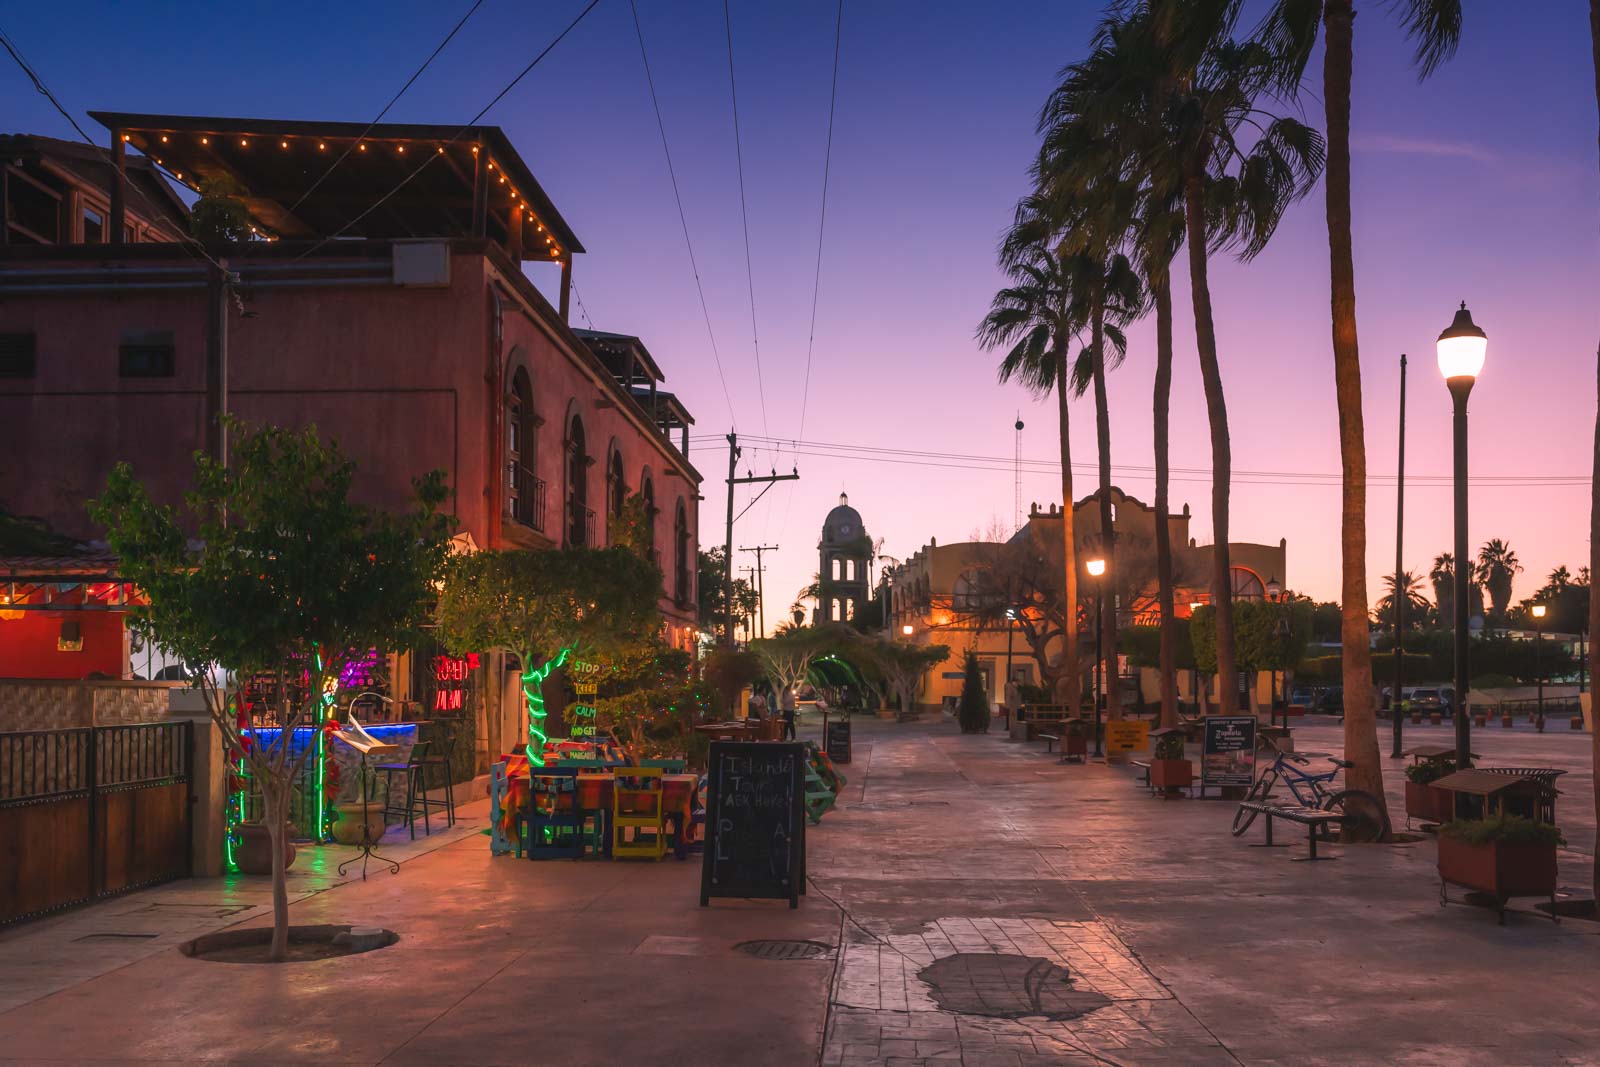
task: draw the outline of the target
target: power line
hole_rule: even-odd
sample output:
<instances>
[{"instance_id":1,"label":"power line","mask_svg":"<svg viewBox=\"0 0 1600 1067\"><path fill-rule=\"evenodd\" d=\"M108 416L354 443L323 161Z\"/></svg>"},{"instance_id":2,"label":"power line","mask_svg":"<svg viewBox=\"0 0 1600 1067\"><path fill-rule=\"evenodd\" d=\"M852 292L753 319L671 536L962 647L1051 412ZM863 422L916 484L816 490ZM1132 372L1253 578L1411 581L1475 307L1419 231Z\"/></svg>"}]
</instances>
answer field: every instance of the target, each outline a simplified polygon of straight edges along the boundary
<instances>
[{"instance_id":1,"label":"power line","mask_svg":"<svg viewBox=\"0 0 1600 1067\"><path fill-rule=\"evenodd\" d=\"M816 320L820 289L820 273L822 261L828 187L831 168L831 148L835 117L842 25L843 0L838 0L835 41L825 156L824 175L822 186L813 297L810 319L800 422L797 437L803 439L807 412Z\"/></svg>"},{"instance_id":2,"label":"power line","mask_svg":"<svg viewBox=\"0 0 1600 1067\"><path fill-rule=\"evenodd\" d=\"M725 25L737 167L749 298L751 311L753 346L758 388L758 396L764 431L770 432L767 422L756 310L745 185L742 162L742 145L739 126L729 0L724 0Z\"/></svg>"},{"instance_id":3,"label":"power line","mask_svg":"<svg viewBox=\"0 0 1600 1067\"><path fill-rule=\"evenodd\" d=\"M288 210L291 215L299 208L350 154L372 129L392 108L450 42L463 26L482 5L483 0L475 0L471 8L466 12L434 50L355 140L351 141L344 150L295 202Z\"/></svg>"},{"instance_id":4,"label":"power line","mask_svg":"<svg viewBox=\"0 0 1600 1067\"><path fill-rule=\"evenodd\" d=\"M445 145L454 144L502 99L584 20L600 1L592 1L541 51L483 107L445 141ZM339 230L319 240L295 257L296 261L310 255L326 244L338 238L400 191L444 153L427 154L420 164L368 207L345 223Z\"/></svg>"},{"instance_id":5,"label":"power line","mask_svg":"<svg viewBox=\"0 0 1600 1067\"><path fill-rule=\"evenodd\" d=\"M730 419L733 429L737 431L737 420L720 357L687 223L680 190L675 173L662 114L649 63L635 0L629 0L647 82L661 137L665 157L693 275L719 378L729 410Z\"/></svg>"},{"instance_id":6,"label":"power line","mask_svg":"<svg viewBox=\"0 0 1600 1067\"><path fill-rule=\"evenodd\" d=\"M116 162L108 149L103 148L94 141L48 87L41 77L21 54L20 47L0 28L0 43L30 80L39 94L43 95L90 147L102 153L113 170L117 170ZM220 271L226 271L213 257L208 254L198 240L180 230L179 246L192 258L201 259ZM124 173L121 179L126 187L136 193L153 217L158 213L143 190L127 179Z\"/></svg>"}]
</instances>

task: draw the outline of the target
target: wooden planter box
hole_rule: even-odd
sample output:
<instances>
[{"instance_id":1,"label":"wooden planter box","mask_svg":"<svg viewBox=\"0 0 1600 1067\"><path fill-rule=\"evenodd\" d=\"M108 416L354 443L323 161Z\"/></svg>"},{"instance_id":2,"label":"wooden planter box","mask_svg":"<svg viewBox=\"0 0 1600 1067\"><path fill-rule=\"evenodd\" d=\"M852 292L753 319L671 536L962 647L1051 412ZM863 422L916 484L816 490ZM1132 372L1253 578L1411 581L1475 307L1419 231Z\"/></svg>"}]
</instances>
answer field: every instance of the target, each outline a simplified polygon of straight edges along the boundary
<instances>
[{"instance_id":1,"label":"wooden planter box","mask_svg":"<svg viewBox=\"0 0 1600 1067\"><path fill-rule=\"evenodd\" d=\"M1150 784L1153 789L1173 790L1193 786L1193 763L1187 759L1152 759L1150 763Z\"/></svg>"},{"instance_id":2,"label":"wooden planter box","mask_svg":"<svg viewBox=\"0 0 1600 1067\"><path fill-rule=\"evenodd\" d=\"M1422 713L1419 711L1413 711L1411 714L1411 723L1414 725L1420 725L1422 722Z\"/></svg>"},{"instance_id":3,"label":"wooden planter box","mask_svg":"<svg viewBox=\"0 0 1600 1067\"><path fill-rule=\"evenodd\" d=\"M1579 715L1571 717L1571 729L1576 730L1583 730L1583 717Z\"/></svg>"},{"instance_id":4,"label":"wooden planter box","mask_svg":"<svg viewBox=\"0 0 1600 1067\"><path fill-rule=\"evenodd\" d=\"M1426 822L1446 822L1452 818L1453 796L1452 791L1435 788L1432 784L1408 781L1404 782L1405 808L1408 817Z\"/></svg>"},{"instance_id":5,"label":"wooden planter box","mask_svg":"<svg viewBox=\"0 0 1600 1067\"><path fill-rule=\"evenodd\" d=\"M1432 725L1441 725L1443 720L1442 713L1437 711L1429 713L1429 720Z\"/></svg>"},{"instance_id":6,"label":"wooden planter box","mask_svg":"<svg viewBox=\"0 0 1600 1067\"><path fill-rule=\"evenodd\" d=\"M1502 902L1513 896L1553 896L1557 880L1556 849L1554 845L1521 844L1516 845L1497 842L1475 845L1441 834L1438 841L1438 870L1442 882L1457 885L1489 895Z\"/></svg>"},{"instance_id":7,"label":"wooden planter box","mask_svg":"<svg viewBox=\"0 0 1600 1067\"><path fill-rule=\"evenodd\" d=\"M1510 714L1504 714L1501 716L1502 728L1512 728L1514 725L1514 716Z\"/></svg>"},{"instance_id":8,"label":"wooden planter box","mask_svg":"<svg viewBox=\"0 0 1600 1067\"><path fill-rule=\"evenodd\" d=\"M1474 717L1474 725L1481 728L1486 727L1487 723L1487 714L1476 714Z\"/></svg>"}]
</instances>

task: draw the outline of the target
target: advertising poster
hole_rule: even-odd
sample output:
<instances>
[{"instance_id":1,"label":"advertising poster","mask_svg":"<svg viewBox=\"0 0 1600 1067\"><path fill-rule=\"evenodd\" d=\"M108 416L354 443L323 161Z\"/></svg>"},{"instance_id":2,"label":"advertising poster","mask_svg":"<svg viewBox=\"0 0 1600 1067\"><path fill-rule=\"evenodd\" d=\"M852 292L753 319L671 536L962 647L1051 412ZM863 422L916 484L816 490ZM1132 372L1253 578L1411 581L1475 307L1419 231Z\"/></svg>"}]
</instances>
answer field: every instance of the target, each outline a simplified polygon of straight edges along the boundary
<instances>
[{"instance_id":1,"label":"advertising poster","mask_svg":"<svg viewBox=\"0 0 1600 1067\"><path fill-rule=\"evenodd\" d=\"M1202 773L1204 785L1208 787L1250 786L1253 780L1255 759L1257 721L1253 716L1237 717L1209 717L1205 719Z\"/></svg>"}]
</instances>

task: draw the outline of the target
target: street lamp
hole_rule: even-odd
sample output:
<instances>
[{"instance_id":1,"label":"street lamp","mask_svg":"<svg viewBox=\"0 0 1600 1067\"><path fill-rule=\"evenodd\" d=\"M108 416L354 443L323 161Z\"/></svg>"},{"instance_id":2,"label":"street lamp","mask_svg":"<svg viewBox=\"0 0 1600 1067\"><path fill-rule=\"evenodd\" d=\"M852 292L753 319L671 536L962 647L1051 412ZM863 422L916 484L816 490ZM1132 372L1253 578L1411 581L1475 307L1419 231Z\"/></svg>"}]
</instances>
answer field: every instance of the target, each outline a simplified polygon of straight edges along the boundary
<instances>
[{"instance_id":1,"label":"street lamp","mask_svg":"<svg viewBox=\"0 0 1600 1067\"><path fill-rule=\"evenodd\" d=\"M1097 557L1086 560L1085 567L1088 575L1095 579L1095 650L1094 735L1095 741L1094 758L1103 757L1101 731L1101 692L1103 679L1102 620L1103 579L1107 564L1104 558Z\"/></svg>"},{"instance_id":2,"label":"street lamp","mask_svg":"<svg viewBox=\"0 0 1600 1067\"><path fill-rule=\"evenodd\" d=\"M1456 767L1462 770L1471 766L1470 725L1468 714L1468 548L1467 527L1468 505L1468 441L1467 400L1474 383L1485 362L1487 341L1485 332L1474 323L1463 301L1450 326L1439 335L1436 347L1438 365L1452 396L1454 412L1454 617L1454 675L1455 687L1454 730L1456 745Z\"/></svg>"},{"instance_id":3,"label":"street lamp","mask_svg":"<svg viewBox=\"0 0 1600 1067\"><path fill-rule=\"evenodd\" d=\"M903 635L908 637L912 636L914 632L913 624L907 623L900 628Z\"/></svg>"},{"instance_id":4,"label":"street lamp","mask_svg":"<svg viewBox=\"0 0 1600 1067\"><path fill-rule=\"evenodd\" d=\"M1543 733L1545 722L1543 703L1543 675L1541 657L1542 631L1547 609L1545 604L1535 604L1530 609L1535 622L1535 661L1537 681L1537 726L1539 731Z\"/></svg>"}]
</instances>

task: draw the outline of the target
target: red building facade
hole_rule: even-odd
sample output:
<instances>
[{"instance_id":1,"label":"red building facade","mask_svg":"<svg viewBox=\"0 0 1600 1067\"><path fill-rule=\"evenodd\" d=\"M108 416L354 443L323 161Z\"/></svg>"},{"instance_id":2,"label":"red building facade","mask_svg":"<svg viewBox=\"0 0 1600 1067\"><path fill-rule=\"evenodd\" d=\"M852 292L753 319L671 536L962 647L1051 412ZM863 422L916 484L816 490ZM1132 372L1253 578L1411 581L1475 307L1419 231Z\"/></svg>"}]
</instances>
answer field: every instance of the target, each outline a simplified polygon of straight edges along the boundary
<instances>
[{"instance_id":1,"label":"red building facade","mask_svg":"<svg viewBox=\"0 0 1600 1067\"><path fill-rule=\"evenodd\" d=\"M84 512L114 463L126 460L163 500L177 502L191 475L193 452L218 446L212 429L221 410L250 423L317 427L356 460L364 499L393 509L407 506L413 478L435 468L447 472L460 533L478 547L604 546L625 495L642 494L650 504L669 640L683 648L693 643L699 475L686 456L689 417L637 337L576 333L522 270L526 260L560 264L563 306L580 244L499 130L294 123L120 115L102 116L119 148L138 147L186 186L226 176L248 208L259 239L205 250L228 271L222 276L194 246L170 242L0 245L0 344L32 356L0 368L0 503L14 514L39 516L58 532L89 541L101 537ZM418 159L441 158L352 226L344 222L384 196ZM333 157L349 150L346 162L313 185Z\"/></svg>"}]
</instances>

